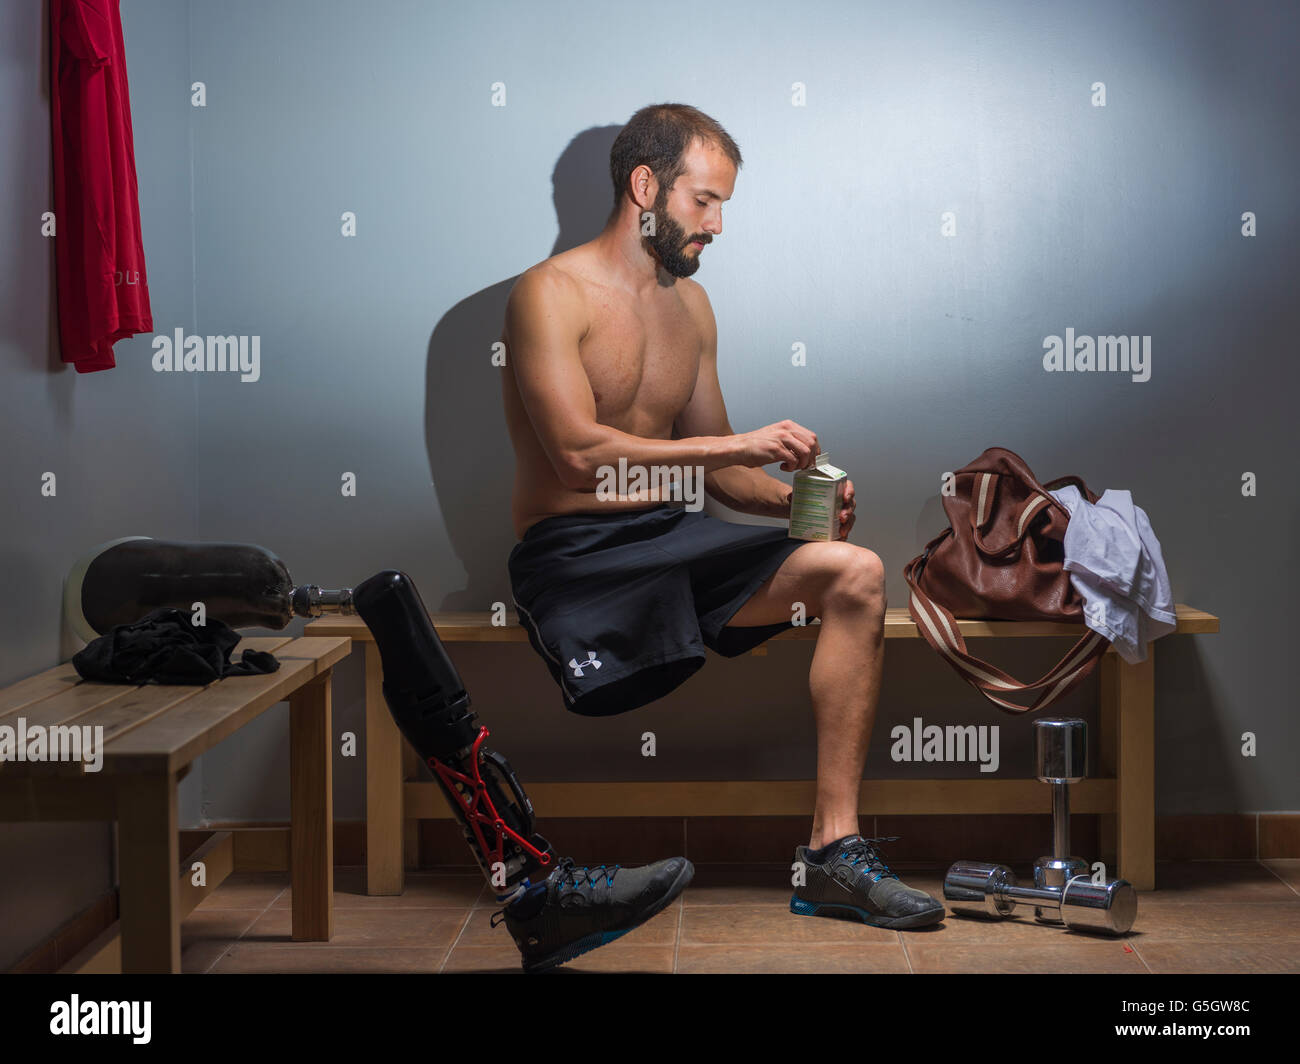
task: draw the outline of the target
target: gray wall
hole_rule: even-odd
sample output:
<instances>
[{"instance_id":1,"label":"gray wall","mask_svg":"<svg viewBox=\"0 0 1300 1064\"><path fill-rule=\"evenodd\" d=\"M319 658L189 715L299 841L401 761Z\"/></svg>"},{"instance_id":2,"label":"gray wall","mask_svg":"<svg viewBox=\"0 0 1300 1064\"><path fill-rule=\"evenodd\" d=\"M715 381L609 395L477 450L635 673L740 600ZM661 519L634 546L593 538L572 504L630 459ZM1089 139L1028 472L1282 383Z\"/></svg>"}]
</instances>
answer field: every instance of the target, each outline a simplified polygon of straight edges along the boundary
<instances>
[{"instance_id":1,"label":"gray wall","mask_svg":"<svg viewBox=\"0 0 1300 1064\"><path fill-rule=\"evenodd\" d=\"M29 234L6 250L4 405L25 457L5 470L19 515L5 524L6 554L32 592L4 616L3 677L12 680L62 659L56 591L71 559L93 543L127 533L258 542L279 553L299 581L344 586L390 565L410 572L431 609L484 609L508 599L510 455L490 353L510 283L527 266L595 234L608 211L607 150L621 123L646 102L689 101L724 123L746 155L724 228L698 273L718 316L720 373L732 423L741 431L788 417L815 429L862 498L853 539L885 558L891 604L905 604L902 566L944 525L938 479L994 444L1017 450L1043 479L1076 472L1095 490L1129 488L1161 539L1176 598L1221 615L1222 633L1157 642L1157 809L1160 814L1300 809L1296 721L1284 635L1297 588L1293 418L1296 250L1297 85L1286 64L1300 22L1292 5L1164 3L857 4L663 4L652 24L604 4L565 4L562 16L526 3L190 2L185 8L123 0L155 330L260 336L261 380L152 374L146 338L118 346L120 368L83 381L57 368L47 312L49 248ZM526 646L451 648L478 709L525 780L808 777L815 770L805 644L774 644L766 658L716 659L668 699L625 717L594 721L567 715L545 668ZM886 736L893 722L1002 724L1002 776L1029 775L1028 722L1003 716L959 682L923 642L891 642L869 776L972 774L972 766L893 765ZM204 757L186 805L188 822L287 818L287 714L283 705ZM47 99L36 61L37 16L6 13L21 72L1 159L32 218L48 203ZM1152 379L1043 372L1042 338L1065 332L1152 336ZM0 830L33 882L5 893L26 903L57 874L41 858L54 832ZM1069 642L998 643L997 664L1036 677ZM349 663L335 687L337 731L361 729L361 674ZM336 760L338 816L361 816L363 759ZM34 494L36 471L62 462L69 474L58 516ZM1095 678L1058 708L1094 720ZM189 81L206 83L207 107L188 108ZM659 757L639 757L642 731L657 732ZM1258 733L1259 757L1242 759L1238 736ZM1241 212L1257 213L1259 236L1240 236ZM1259 496L1241 497L1242 472L1258 474ZM342 212L357 212L357 237L340 236ZM807 84L807 107L790 106L792 82ZM358 475L357 498L340 495L342 473ZM943 211L956 212L957 236L939 235ZM808 366L790 366L794 342L808 346ZM1107 107L1090 106L1095 81L1106 83ZM492 107L492 83L505 83L506 107Z\"/></svg>"},{"instance_id":2,"label":"gray wall","mask_svg":"<svg viewBox=\"0 0 1300 1064\"><path fill-rule=\"evenodd\" d=\"M0 686L64 662L83 645L63 623L63 580L76 559L99 543L130 535L198 539L197 391L193 379L163 377L149 370L150 336L135 337L116 344L116 369L83 375L60 360L53 242L41 235L42 213L54 210L50 137L49 11L46 3L0 6L0 101L0 187L5 188L9 218L0 252L0 411L5 459L0 465L0 557L5 585L5 606L0 612ZM189 149L187 10L166 0L123 4L142 227L154 320L160 329L172 322L193 330L194 281ZM113 832L109 823L0 824L0 968L6 967L113 885ZM181 785L182 814L188 823L198 818L202 771L196 769ZM56 474L57 496L42 497L40 479L46 471Z\"/></svg>"}]
</instances>

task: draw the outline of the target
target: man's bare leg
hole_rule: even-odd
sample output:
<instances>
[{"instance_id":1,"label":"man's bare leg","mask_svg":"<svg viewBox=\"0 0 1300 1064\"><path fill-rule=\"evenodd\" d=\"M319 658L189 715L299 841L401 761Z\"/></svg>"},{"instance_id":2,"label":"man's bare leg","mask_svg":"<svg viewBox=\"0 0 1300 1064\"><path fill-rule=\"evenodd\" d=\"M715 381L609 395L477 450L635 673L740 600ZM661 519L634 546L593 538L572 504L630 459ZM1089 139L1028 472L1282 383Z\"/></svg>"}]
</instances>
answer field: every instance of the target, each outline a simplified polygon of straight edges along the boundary
<instances>
[{"instance_id":1,"label":"man's bare leg","mask_svg":"<svg viewBox=\"0 0 1300 1064\"><path fill-rule=\"evenodd\" d=\"M859 789L880 690L883 662L883 625L886 603L884 566L875 552L842 541L806 544L794 551L733 617L728 626L747 627L789 621L796 602L803 602L807 616L821 619L809 680L818 738L817 789L810 848L818 848L837 839L859 833L858 810Z\"/></svg>"}]
</instances>

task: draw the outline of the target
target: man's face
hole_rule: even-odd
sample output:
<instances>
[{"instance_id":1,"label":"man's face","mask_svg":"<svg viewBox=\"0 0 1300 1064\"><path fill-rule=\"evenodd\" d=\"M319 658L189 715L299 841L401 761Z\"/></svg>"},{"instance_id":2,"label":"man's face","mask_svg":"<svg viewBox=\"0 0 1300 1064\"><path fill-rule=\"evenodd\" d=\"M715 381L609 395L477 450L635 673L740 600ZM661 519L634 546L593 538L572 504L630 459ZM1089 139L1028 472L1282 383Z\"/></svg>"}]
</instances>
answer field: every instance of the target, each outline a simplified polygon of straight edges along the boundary
<instances>
[{"instance_id":1,"label":"man's face","mask_svg":"<svg viewBox=\"0 0 1300 1064\"><path fill-rule=\"evenodd\" d=\"M684 160L685 168L670 190L660 186L652 208L655 215L655 236L642 238L667 272L676 277L689 277L698 269L700 252L722 231L721 204L731 197L736 175L736 168L721 150L697 141L685 152Z\"/></svg>"}]
</instances>

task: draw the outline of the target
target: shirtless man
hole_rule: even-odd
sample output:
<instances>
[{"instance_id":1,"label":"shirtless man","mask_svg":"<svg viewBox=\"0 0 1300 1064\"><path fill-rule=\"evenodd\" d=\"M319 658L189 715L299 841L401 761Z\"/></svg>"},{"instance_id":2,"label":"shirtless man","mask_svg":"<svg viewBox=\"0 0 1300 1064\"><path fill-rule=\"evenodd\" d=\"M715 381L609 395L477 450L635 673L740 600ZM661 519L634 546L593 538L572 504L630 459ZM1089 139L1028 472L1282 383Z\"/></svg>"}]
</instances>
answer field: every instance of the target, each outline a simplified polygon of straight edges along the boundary
<instances>
[{"instance_id":1,"label":"shirtless man","mask_svg":"<svg viewBox=\"0 0 1300 1064\"><path fill-rule=\"evenodd\" d=\"M886 585L883 563L874 552L847 542L856 501L849 483L835 543L789 540L785 526L741 525L676 505L672 492L599 491L615 470L672 467L700 474L707 493L736 511L788 519L792 487L760 470L773 462L787 472L812 466L819 451L816 433L788 419L740 434L728 422L717 371L715 320L704 288L692 278L708 245L722 233L722 206L731 196L742 157L733 140L713 119L686 105L664 104L637 111L610 150L615 206L603 230L593 240L541 262L521 275L510 294L503 335L510 371L503 375L503 399L517 462L511 511L518 542L508 560L515 603L532 645L547 663L570 711L593 716L625 712L664 696L704 664L706 647L733 657L792 626L797 603L821 622L809 677L818 737L817 791L810 841L795 851L808 883L795 889L791 911L811 916L826 908L848 909L878 927L911 928L941 921L943 904L889 873L873 840L859 836L858 796L881 680Z\"/></svg>"}]
</instances>

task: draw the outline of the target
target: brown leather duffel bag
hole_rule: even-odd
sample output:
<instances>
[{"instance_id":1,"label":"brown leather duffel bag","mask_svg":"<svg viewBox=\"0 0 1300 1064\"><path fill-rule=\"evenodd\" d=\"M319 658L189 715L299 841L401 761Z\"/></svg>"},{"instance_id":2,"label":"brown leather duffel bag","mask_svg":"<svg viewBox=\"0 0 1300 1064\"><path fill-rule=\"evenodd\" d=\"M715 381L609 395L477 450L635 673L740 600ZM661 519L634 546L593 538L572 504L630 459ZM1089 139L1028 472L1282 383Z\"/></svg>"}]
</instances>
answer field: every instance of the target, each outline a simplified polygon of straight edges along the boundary
<instances>
[{"instance_id":1,"label":"brown leather duffel bag","mask_svg":"<svg viewBox=\"0 0 1300 1064\"><path fill-rule=\"evenodd\" d=\"M907 564L903 572L910 588L909 612L924 637L962 678L1003 710L1017 714L1048 707L1088 676L1110 644L1107 638L1088 628L1057 665L1035 682L1023 683L969 653L955 618L1083 622L1083 605L1065 569L1063 540L1070 513L1047 492L1072 483L1091 504L1099 498L1076 476L1065 476L1041 485L1023 460L1008 448L992 447L954 475L952 493L941 496L951 526L927 544L924 553ZM1004 700L1002 695L1041 690L1037 698L1027 706Z\"/></svg>"}]
</instances>

